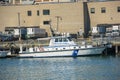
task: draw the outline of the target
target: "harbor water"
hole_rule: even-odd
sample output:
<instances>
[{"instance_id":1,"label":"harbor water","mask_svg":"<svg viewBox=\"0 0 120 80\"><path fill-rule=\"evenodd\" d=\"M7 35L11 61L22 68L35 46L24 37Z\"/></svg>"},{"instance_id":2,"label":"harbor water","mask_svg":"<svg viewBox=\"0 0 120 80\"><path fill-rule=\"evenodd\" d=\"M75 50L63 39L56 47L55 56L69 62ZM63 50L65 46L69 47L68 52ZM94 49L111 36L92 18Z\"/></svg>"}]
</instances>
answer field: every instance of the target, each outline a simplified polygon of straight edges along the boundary
<instances>
[{"instance_id":1,"label":"harbor water","mask_svg":"<svg viewBox=\"0 0 120 80\"><path fill-rule=\"evenodd\" d=\"M120 80L120 57L110 56L93 56L91 57L80 57L74 58L70 57L52 58L4 58L0 59L0 80Z\"/></svg>"}]
</instances>

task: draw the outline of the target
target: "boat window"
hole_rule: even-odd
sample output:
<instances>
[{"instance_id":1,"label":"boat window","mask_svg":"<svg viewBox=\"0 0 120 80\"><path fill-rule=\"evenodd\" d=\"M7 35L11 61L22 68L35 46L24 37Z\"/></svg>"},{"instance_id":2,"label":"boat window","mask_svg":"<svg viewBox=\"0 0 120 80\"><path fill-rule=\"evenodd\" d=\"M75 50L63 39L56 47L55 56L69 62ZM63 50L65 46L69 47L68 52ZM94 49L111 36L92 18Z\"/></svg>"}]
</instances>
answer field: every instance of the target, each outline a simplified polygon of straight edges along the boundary
<instances>
[{"instance_id":1,"label":"boat window","mask_svg":"<svg viewBox=\"0 0 120 80\"><path fill-rule=\"evenodd\" d=\"M64 47L63 50L65 49Z\"/></svg>"},{"instance_id":2,"label":"boat window","mask_svg":"<svg viewBox=\"0 0 120 80\"><path fill-rule=\"evenodd\" d=\"M72 40L69 36L68 39L69 41L73 41Z\"/></svg>"},{"instance_id":3,"label":"boat window","mask_svg":"<svg viewBox=\"0 0 120 80\"><path fill-rule=\"evenodd\" d=\"M57 37L55 40L55 42L59 42Z\"/></svg>"},{"instance_id":4,"label":"boat window","mask_svg":"<svg viewBox=\"0 0 120 80\"><path fill-rule=\"evenodd\" d=\"M68 42L68 39L66 38L57 38L56 37L55 42ZM70 39L70 41L71 41L71 40Z\"/></svg>"},{"instance_id":5,"label":"boat window","mask_svg":"<svg viewBox=\"0 0 120 80\"><path fill-rule=\"evenodd\" d=\"M62 38L59 38L59 42L62 42Z\"/></svg>"},{"instance_id":6,"label":"boat window","mask_svg":"<svg viewBox=\"0 0 120 80\"><path fill-rule=\"evenodd\" d=\"M67 39L65 38L63 38L63 42L67 42Z\"/></svg>"}]
</instances>

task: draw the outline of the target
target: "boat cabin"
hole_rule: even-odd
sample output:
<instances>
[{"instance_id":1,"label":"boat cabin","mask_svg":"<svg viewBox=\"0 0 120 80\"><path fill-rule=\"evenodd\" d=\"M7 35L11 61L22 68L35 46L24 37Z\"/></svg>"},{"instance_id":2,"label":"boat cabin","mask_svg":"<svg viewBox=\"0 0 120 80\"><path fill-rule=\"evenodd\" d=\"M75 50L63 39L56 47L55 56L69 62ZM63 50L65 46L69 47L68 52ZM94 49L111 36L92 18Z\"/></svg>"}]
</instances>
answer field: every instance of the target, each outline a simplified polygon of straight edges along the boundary
<instances>
[{"instance_id":1,"label":"boat cabin","mask_svg":"<svg viewBox=\"0 0 120 80\"><path fill-rule=\"evenodd\" d=\"M69 37L62 36L58 37L55 37L50 39L49 47L50 46L63 46L67 45L67 46L71 45L75 45L77 44L73 42L75 41L71 41L73 40Z\"/></svg>"}]
</instances>

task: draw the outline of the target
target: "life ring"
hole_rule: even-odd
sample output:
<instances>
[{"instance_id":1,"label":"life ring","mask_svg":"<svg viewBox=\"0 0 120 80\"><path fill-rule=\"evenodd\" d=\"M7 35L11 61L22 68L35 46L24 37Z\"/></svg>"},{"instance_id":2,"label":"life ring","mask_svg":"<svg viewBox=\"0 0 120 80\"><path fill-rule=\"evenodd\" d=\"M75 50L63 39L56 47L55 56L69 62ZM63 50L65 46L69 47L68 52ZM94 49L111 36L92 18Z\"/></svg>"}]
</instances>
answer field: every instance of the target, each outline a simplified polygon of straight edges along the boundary
<instances>
[{"instance_id":1,"label":"life ring","mask_svg":"<svg viewBox=\"0 0 120 80\"><path fill-rule=\"evenodd\" d=\"M45 50L43 49L45 48L41 47L39 48L40 52L43 52Z\"/></svg>"}]
</instances>

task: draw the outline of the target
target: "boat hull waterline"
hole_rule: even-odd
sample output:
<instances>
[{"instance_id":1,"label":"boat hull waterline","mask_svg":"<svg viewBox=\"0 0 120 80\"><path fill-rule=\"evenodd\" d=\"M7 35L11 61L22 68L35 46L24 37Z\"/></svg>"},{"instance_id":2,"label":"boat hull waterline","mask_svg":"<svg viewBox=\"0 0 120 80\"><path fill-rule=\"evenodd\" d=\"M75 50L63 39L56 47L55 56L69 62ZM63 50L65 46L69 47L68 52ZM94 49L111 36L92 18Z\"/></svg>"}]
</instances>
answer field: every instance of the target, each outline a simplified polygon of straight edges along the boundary
<instances>
[{"instance_id":1,"label":"boat hull waterline","mask_svg":"<svg viewBox=\"0 0 120 80\"><path fill-rule=\"evenodd\" d=\"M97 47L93 48L81 49L76 49L66 50L62 50L50 51L36 52L25 52L23 51L22 53L18 53L20 54L16 57L32 58L31 57L35 58L34 57L38 58L36 57L43 58L47 57L45 58L50 57L74 57L81 56L94 55L98 55L102 54L103 50L104 52L105 47Z\"/></svg>"},{"instance_id":2,"label":"boat hull waterline","mask_svg":"<svg viewBox=\"0 0 120 80\"><path fill-rule=\"evenodd\" d=\"M0 51L0 58L6 57L8 53L8 51Z\"/></svg>"}]
</instances>

